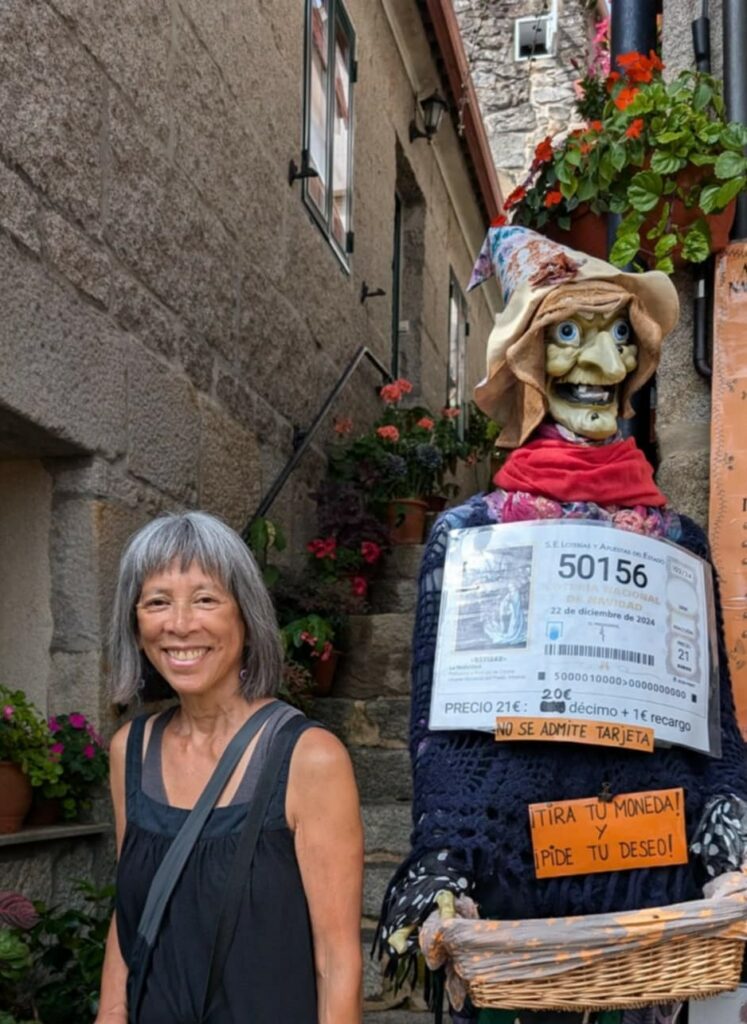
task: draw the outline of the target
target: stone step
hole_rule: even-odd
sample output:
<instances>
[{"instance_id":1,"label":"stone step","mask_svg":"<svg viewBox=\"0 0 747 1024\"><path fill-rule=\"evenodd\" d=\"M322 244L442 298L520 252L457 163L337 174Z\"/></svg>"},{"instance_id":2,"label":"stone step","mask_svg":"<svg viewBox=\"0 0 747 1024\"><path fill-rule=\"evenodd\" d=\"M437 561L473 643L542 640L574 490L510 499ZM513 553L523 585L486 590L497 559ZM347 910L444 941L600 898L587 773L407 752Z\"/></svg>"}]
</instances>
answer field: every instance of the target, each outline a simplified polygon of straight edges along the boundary
<instances>
[{"instance_id":1,"label":"stone step","mask_svg":"<svg viewBox=\"0 0 747 1024\"><path fill-rule=\"evenodd\" d=\"M364 1013L363 1018L364 1024L431 1024L433 1017L427 1010L416 1011L394 1007L381 1010L370 1010Z\"/></svg>"},{"instance_id":2,"label":"stone step","mask_svg":"<svg viewBox=\"0 0 747 1024\"><path fill-rule=\"evenodd\" d=\"M367 699L385 696L403 696L409 694L410 684L409 673L414 613L393 613L349 616L348 621L348 632L345 657L341 661L334 684L335 694L339 697Z\"/></svg>"},{"instance_id":3,"label":"stone step","mask_svg":"<svg viewBox=\"0 0 747 1024\"><path fill-rule=\"evenodd\" d=\"M412 797L412 786L409 754L406 749L393 749L366 747L352 747L348 750L351 756L360 794L361 802L409 803Z\"/></svg>"},{"instance_id":4,"label":"stone step","mask_svg":"<svg viewBox=\"0 0 747 1024\"><path fill-rule=\"evenodd\" d=\"M385 892L390 881L399 864L399 859L390 859L378 861L372 861L367 859L364 868L363 905L363 916L378 920Z\"/></svg>"},{"instance_id":5,"label":"stone step","mask_svg":"<svg viewBox=\"0 0 747 1024\"><path fill-rule=\"evenodd\" d=\"M369 600L373 613L401 612L414 612L417 604L418 584L416 579L382 577L373 584Z\"/></svg>"},{"instance_id":6,"label":"stone step","mask_svg":"<svg viewBox=\"0 0 747 1024\"><path fill-rule=\"evenodd\" d=\"M362 815L364 828L366 853L369 857L376 854L388 855L400 861L409 852L410 846L409 840L412 827L410 802L397 803L383 802L381 803L366 803L362 805Z\"/></svg>"},{"instance_id":7,"label":"stone step","mask_svg":"<svg viewBox=\"0 0 747 1024\"><path fill-rule=\"evenodd\" d=\"M348 746L397 747L405 746L408 742L410 698L402 697L377 698L370 700L356 700L348 698L328 697L314 700L311 716L324 724Z\"/></svg>"},{"instance_id":8,"label":"stone step","mask_svg":"<svg viewBox=\"0 0 747 1024\"><path fill-rule=\"evenodd\" d=\"M417 580L426 545L394 545L384 560L382 578L388 579L404 579Z\"/></svg>"}]
</instances>

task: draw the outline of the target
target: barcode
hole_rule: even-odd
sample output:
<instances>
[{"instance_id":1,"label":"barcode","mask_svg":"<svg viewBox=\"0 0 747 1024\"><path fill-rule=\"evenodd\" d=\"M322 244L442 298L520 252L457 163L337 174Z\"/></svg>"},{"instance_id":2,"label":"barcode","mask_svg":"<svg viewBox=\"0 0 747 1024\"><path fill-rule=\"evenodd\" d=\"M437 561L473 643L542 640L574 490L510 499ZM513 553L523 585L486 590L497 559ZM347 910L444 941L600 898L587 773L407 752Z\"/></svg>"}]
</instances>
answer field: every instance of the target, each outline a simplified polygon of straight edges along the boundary
<instances>
[{"instance_id":1,"label":"barcode","mask_svg":"<svg viewBox=\"0 0 747 1024\"><path fill-rule=\"evenodd\" d=\"M570 644L545 644L545 654L551 656L562 656L589 657L628 662L649 666L654 666L655 656L630 650L590 645Z\"/></svg>"}]
</instances>

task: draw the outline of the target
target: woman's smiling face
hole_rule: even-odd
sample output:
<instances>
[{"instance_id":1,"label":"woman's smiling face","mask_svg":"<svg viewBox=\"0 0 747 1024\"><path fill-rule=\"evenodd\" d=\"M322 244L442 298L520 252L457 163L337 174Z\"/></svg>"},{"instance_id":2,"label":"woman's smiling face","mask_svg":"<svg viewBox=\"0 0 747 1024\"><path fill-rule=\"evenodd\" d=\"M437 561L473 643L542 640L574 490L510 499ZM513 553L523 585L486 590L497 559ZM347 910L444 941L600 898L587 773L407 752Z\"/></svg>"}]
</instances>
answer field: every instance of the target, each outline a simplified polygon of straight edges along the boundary
<instances>
[{"instance_id":1,"label":"woman's smiling face","mask_svg":"<svg viewBox=\"0 0 747 1024\"><path fill-rule=\"evenodd\" d=\"M637 349L627 317L618 313L608 316L579 313L545 329L545 363L547 378L547 399L550 413L554 420L576 433L599 441L617 432L619 385L637 366Z\"/></svg>"},{"instance_id":2,"label":"woman's smiling face","mask_svg":"<svg viewBox=\"0 0 747 1024\"><path fill-rule=\"evenodd\" d=\"M146 578L136 608L138 638L142 650L152 665L180 696L212 693L229 695L237 692L245 640L245 627L236 599L219 581L205 573L196 562L183 571L177 562L169 567Z\"/></svg>"}]
</instances>

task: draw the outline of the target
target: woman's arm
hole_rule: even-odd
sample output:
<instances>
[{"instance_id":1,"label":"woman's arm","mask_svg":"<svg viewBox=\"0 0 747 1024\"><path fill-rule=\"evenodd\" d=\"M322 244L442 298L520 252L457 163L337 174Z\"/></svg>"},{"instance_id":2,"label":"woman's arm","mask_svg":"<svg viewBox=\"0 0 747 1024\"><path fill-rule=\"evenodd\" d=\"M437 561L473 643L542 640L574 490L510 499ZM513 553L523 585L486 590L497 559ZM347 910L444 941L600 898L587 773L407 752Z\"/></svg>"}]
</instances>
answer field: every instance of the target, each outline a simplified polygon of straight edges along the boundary
<instances>
[{"instance_id":1,"label":"woman's arm","mask_svg":"<svg viewBox=\"0 0 747 1024\"><path fill-rule=\"evenodd\" d=\"M119 946L115 915L113 915L108 934L103 967L99 1010L95 1024L127 1024L127 1002L126 995L127 967L123 959ZM128 723L113 736L110 748L110 783L115 822L117 857L120 852L126 824L125 777L125 750L130 727Z\"/></svg>"},{"instance_id":2,"label":"woman's arm","mask_svg":"<svg viewBox=\"0 0 747 1024\"><path fill-rule=\"evenodd\" d=\"M349 756L340 741L322 729L309 729L299 739L291 761L286 808L289 825L295 831L295 847L311 919L317 980L319 1024L360 1024L362 1017L362 957L360 936L363 863L363 834L357 788Z\"/></svg>"}]
</instances>

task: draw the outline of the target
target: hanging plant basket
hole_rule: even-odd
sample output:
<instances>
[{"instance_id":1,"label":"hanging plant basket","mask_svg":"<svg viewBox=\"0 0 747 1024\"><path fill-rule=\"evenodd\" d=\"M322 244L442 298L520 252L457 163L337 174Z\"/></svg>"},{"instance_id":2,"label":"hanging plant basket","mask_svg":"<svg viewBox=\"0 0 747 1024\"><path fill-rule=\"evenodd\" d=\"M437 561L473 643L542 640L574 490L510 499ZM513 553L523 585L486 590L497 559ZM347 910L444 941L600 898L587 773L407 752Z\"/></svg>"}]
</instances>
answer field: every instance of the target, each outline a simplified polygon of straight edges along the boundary
<instances>
[{"instance_id":1,"label":"hanging plant basket","mask_svg":"<svg viewBox=\"0 0 747 1024\"><path fill-rule=\"evenodd\" d=\"M423 543L425 526L426 502L416 498L399 498L389 502L387 509L387 519L391 543L398 545L418 545Z\"/></svg>"},{"instance_id":2,"label":"hanging plant basket","mask_svg":"<svg viewBox=\"0 0 747 1024\"><path fill-rule=\"evenodd\" d=\"M608 251L608 223L607 216L594 213L586 203L579 205L571 215L571 225L569 230L563 230L556 221L549 221L544 229L544 235L556 242L599 259L606 260Z\"/></svg>"},{"instance_id":3,"label":"hanging plant basket","mask_svg":"<svg viewBox=\"0 0 747 1024\"><path fill-rule=\"evenodd\" d=\"M19 831L31 806L33 794L31 784L19 766L9 761L0 761L0 834L7 834Z\"/></svg>"}]
</instances>

